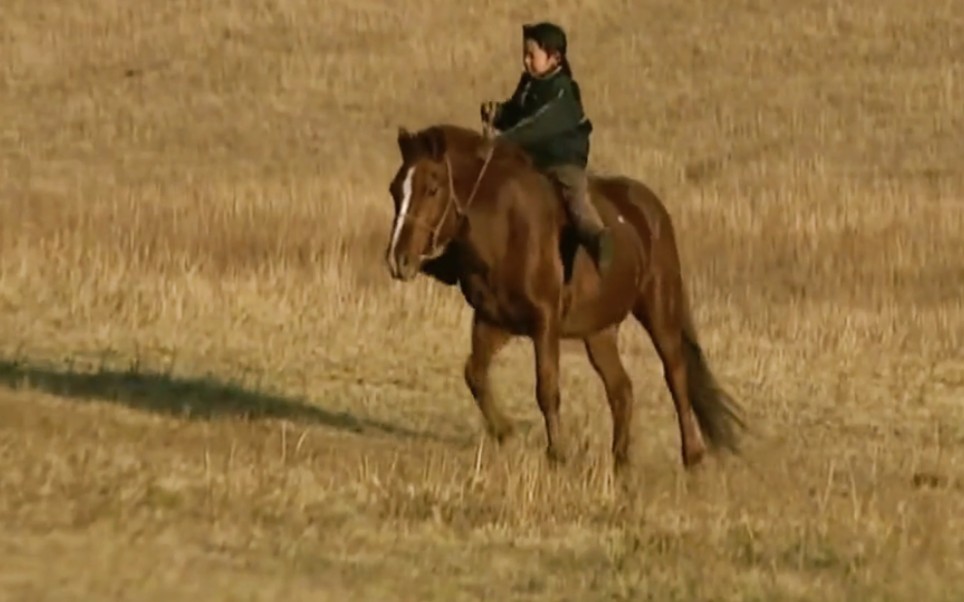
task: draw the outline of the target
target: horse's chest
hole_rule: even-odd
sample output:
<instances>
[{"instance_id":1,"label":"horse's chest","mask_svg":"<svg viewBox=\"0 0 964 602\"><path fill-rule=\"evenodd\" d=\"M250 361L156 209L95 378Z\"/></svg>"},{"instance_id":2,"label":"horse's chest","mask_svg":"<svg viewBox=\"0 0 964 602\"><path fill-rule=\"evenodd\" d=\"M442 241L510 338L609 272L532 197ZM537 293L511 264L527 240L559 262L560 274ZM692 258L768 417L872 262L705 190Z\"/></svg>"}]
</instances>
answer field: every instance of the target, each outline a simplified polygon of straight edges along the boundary
<instances>
[{"instance_id":1,"label":"horse's chest","mask_svg":"<svg viewBox=\"0 0 964 602\"><path fill-rule=\"evenodd\" d=\"M468 304L487 320L511 330L517 330L526 322L525 318L527 314L524 305L514 300L518 297L504 287L496 287L482 273L475 273L464 276L460 281L460 288Z\"/></svg>"}]
</instances>

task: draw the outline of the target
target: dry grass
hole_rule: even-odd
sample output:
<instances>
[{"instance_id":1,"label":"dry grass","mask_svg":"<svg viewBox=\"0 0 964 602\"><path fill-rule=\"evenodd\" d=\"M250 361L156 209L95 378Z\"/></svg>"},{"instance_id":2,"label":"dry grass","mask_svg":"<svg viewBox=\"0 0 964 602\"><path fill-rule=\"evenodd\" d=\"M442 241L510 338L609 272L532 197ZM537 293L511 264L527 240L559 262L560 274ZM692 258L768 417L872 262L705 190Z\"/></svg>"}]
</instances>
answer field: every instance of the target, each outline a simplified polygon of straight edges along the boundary
<instances>
[{"instance_id":1,"label":"dry grass","mask_svg":"<svg viewBox=\"0 0 964 602\"><path fill-rule=\"evenodd\" d=\"M5 600L616 600L957 600L964 589L964 27L956 2L699 0L695 2L459 3L428 0L405 7L383 0L172 1L152 9L114 0L78 3L5 0L0 11L0 537L0 596ZM573 61L595 123L594 166L639 177L660 191L675 217L703 342L718 376L748 405L757 431L743 461L714 462L693 476L681 472L672 410L650 342L635 325L622 333L640 407L634 472L629 483L612 482L608 472L609 419L600 386L580 353L564 356L564 417L571 442L585 451L560 472L544 467L542 423L532 396L531 349L520 340L497 362L497 389L509 410L530 428L505 450L478 449L480 420L460 379L469 316L456 292L428 282L392 285L380 260L392 213L386 186L397 164L394 127L445 121L474 124L479 101L508 94L517 74L519 23L549 15L572 31Z\"/></svg>"}]
</instances>

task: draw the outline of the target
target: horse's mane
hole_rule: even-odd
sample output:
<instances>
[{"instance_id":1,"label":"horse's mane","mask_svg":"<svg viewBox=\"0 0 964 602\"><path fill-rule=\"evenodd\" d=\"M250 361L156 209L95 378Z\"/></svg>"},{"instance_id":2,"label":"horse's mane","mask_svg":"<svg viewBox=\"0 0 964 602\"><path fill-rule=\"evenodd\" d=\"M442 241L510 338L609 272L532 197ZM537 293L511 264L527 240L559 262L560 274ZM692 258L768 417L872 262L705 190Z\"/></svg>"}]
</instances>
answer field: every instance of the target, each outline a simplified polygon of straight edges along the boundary
<instances>
[{"instance_id":1,"label":"horse's mane","mask_svg":"<svg viewBox=\"0 0 964 602\"><path fill-rule=\"evenodd\" d=\"M448 152L460 155L472 155L482 158L482 146L484 142L484 136L479 132L469 128L451 124L441 124L426 128L423 133L435 128L443 134ZM532 168L533 164L532 160L523 148L513 142L499 139L494 145L493 152L490 162L506 167Z\"/></svg>"}]
</instances>

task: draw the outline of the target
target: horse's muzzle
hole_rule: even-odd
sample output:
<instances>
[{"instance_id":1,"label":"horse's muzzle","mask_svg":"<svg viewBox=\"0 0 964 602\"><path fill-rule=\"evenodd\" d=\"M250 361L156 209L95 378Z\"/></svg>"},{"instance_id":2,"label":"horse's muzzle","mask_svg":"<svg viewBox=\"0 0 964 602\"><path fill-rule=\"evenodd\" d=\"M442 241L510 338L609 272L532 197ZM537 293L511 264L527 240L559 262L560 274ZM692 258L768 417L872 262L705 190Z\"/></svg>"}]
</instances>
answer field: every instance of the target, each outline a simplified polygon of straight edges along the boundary
<instances>
[{"instance_id":1,"label":"horse's muzzle","mask_svg":"<svg viewBox=\"0 0 964 602\"><path fill-rule=\"evenodd\" d=\"M394 256L389 254L386 259L388 266L389 272L392 278L403 282L412 280L418 274L419 268L419 262L415 259L406 254Z\"/></svg>"}]
</instances>

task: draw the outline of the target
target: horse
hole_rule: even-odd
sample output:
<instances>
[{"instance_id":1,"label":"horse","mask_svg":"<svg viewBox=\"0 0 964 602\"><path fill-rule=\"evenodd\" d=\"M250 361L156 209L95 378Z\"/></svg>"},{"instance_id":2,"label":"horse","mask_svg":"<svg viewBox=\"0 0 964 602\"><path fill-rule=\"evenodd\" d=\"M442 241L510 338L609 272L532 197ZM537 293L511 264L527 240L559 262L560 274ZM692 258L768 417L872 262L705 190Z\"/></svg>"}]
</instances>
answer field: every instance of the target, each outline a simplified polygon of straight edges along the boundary
<instances>
[{"instance_id":1,"label":"horse","mask_svg":"<svg viewBox=\"0 0 964 602\"><path fill-rule=\"evenodd\" d=\"M664 368L665 383L674 402L680 436L682 465L688 470L700 463L707 451L727 450L739 454L738 434L746 425L739 404L717 383L699 344L683 280L673 225L665 205L647 186L627 176L590 174L590 197L614 236L614 259L602 277L587 252L578 246L557 187L536 167L522 147L459 126L439 123L414 132L398 126L397 144L402 161L388 187L395 211L385 257L391 278L407 283L421 273L445 285L457 286L472 310L470 349L462 375L490 435L502 444L515 430L491 394L489 372L495 356L515 336L530 338L534 350L537 402L544 419L547 457L555 464L566 460L565 446L560 436L560 405L559 368L561 339L581 339L590 364L604 386L612 418L612 461L617 472L629 463L634 389L617 346L619 328L631 313L648 333Z\"/></svg>"}]
</instances>

